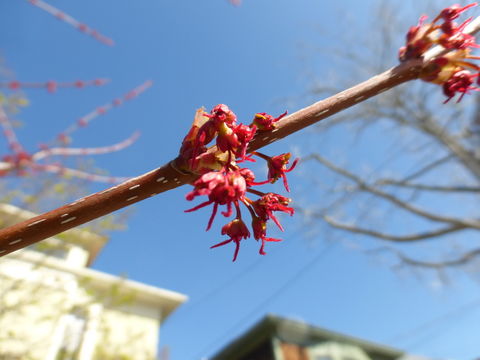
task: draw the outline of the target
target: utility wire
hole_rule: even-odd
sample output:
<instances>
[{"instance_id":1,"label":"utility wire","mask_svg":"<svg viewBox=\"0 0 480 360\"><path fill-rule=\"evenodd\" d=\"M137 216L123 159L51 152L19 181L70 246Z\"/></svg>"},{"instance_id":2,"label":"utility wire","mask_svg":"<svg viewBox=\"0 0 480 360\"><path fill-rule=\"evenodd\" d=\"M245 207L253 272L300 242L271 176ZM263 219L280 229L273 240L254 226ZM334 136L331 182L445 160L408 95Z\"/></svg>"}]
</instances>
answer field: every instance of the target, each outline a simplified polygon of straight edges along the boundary
<instances>
[{"instance_id":1,"label":"utility wire","mask_svg":"<svg viewBox=\"0 0 480 360\"><path fill-rule=\"evenodd\" d=\"M452 321L458 319L459 316L480 306L480 300L478 298L460 306L440 316L425 322L406 332L401 333L391 338L387 343L395 343L402 340L410 338L414 336L418 338L418 334L428 330L435 325L437 330L443 322L449 321L449 325L452 325ZM409 348L411 349L416 348L421 345L431 340L436 336L440 335L438 332L437 335L431 335L426 339L422 339L413 343Z\"/></svg>"},{"instance_id":2,"label":"utility wire","mask_svg":"<svg viewBox=\"0 0 480 360\"><path fill-rule=\"evenodd\" d=\"M200 352L193 359L206 359L203 355L214 345L222 341L224 337L231 334L242 325L250 318L263 308L270 302L277 297L295 282L299 278L307 272L320 260L330 251L334 244L335 243L330 243L325 246L323 250L319 252L316 256L303 266L291 277L279 288L255 307L232 326L225 331L223 331L221 336L220 336L210 343Z\"/></svg>"}]
</instances>

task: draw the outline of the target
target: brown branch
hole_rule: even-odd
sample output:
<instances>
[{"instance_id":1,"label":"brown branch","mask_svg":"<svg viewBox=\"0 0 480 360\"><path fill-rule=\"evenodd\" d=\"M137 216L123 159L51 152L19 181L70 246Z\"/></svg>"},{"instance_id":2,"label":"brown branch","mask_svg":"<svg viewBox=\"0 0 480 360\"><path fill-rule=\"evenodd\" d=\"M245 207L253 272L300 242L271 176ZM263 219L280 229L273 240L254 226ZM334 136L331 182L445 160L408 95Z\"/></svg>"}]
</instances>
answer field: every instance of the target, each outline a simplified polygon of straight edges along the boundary
<instances>
[{"instance_id":1,"label":"brown branch","mask_svg":"<svg viewBox=\"0 0 480 360\"><path fill-rule=\"evenodd\" d=\"M59 208L7 228L0 230L0 256L4 255L54 235L155 195L172 189L195 180L195 175L182 173L175 169L175 160L160 168L103 191L85 197ZM419 60L415 60L404 63L355 86L300 110L284 118L273 131L259 134L250 144L249 151L253 151L289 135L334 114L402 83L416 78L423 63Z\"/></svg>"},{"instance_id":2,"label":"brown branch","mask_svg":"<svg viewBox=\"0 0 480 360\"><path fill-rule=\"evenodd\" d=\"M463 225L452 225L445 227L432 231L420 233L416 233L408 235L399 236L371 230L340 222L339 222L328 216L324 216L323 218L327 223L333 227L350 232L374 237L383 240L391 241L396 242L411 242L429 239L436 237L442 236L447 234L466 229L467 227Z\"/></svg>"},{"instance_id":3,"label":"brown branch","mask_svg":"<svg viewBox=\"0 0 480 360\"><path fill-rule=\"evenodd\" d=\"M186 174L176 170L174 160L167 164L150 172L108 189L85 197L59 208L7 228L0 230L0 256L4 255L54 235L155 195L172 189L195 180L195 176L191 174ZM424 63L448 51L436 46L424 55L424 60L410 60L373 77L368 80L298 111L284 118L272 132L260 134L250 143L249 151L254 151L335 114L354 105L410 80L416 79ZM480 17L469 23L467 32L474 33L480 29ZM443 218L437 221L445 221Z\"/></svg>"},{"instance_id":4,"label":"brown branch","mask_svg":"<svg viewBox=\"0 0 480 360\"><path fill-rule=\"evenodd\" d=\"M87 196L69 204L7 228L0 230L0 256L4 255L54 235L155 195L172 189L195 180L195 176L191 174L186 174L176 170L174 160L167 164L138 177L103 191ZM266 133L261 133L251 142L248 151L254 151L291 134L403 83L417 78L423 65L434 57L442 55L449 51L436 46L424 55L424 60L411 60L403 63L350 88L298 111L284 118L273 131ZM470 23L464 31L472 34L480 30L480 17Z\"/></svg>"}]
</instances>

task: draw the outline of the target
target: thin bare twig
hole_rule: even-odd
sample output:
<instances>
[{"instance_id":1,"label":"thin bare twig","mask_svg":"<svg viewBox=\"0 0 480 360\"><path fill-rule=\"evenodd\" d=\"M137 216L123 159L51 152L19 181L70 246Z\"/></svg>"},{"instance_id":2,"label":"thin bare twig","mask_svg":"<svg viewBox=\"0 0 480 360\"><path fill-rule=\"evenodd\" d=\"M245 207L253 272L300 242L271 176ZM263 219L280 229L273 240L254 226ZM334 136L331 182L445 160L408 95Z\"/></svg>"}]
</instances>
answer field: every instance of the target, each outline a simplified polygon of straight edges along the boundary
<instances>
[{"instance_id":1,"label":"thin bare twig","mask_svg":"<svg viewBox=\"0 0 480 360\"><path fill-rule=\"evenodd\" d=\"M455 192L459 192L472 193L480 192L480 187L476 186L460 186L462 185L454 186L448 186L432 185L416 183L412 183L403 181L400 181L393 179L386 178L376 181L375 185L388 185L401 187L427 191L440 192L448 192L450 193Z\"/></svg>"},{"instance_id":2,"label":"thin bare twig","mask_svg":"<svg viewBox=\"0 0 480 360\"><path fill-rule=\"evenodd\" d=\"M465 252L458 257L446 260L438 261L426 261L414 259L406 255L402 252L398 250L391 247L382 247L369 251L372 252L379 252L386 251L394 253L402 262L402 263L413 266L418 267L437 269L440 269L448 267L456 267L464 265L468 263L475 258L480 256L480 248L475 248L471 250Z\"/></svg>"},{"instance_id":3,"label":"thin bare twig","mask_svg":"<svg viewBox=\"0 0 480 360\"><path fill-rule=\"evenodd\" d=\"M366 183L359 177L348 171L333 164L324 158L317 154L313 154L308 157L317 161L337 173L351 180L358 185L359 190L367 192L382 198L407 211L416 215L432 221L446 223L479 229L480 229L480 221L475 219L462 219L434 214L414 206L409 203L398 198L390 194L380 190Z\"/></svg>"},{"instance_id":4,"label":"thin bare twig","mask_svg":"<svg viewBox=\"0 0 480 360\"><path fill-rule=\"evenodd\" d=\"M379 239L384 240L395 242L411 242L435 238L448 234L466 229L468 228L464 225L452 225L448 226L432 231L420 233L416 233L402 236L385 233L363 228L357 226L339 222L332 218L328 216L323 216L323 219L330 225L338 229L360 234L374 237Z\"/></svg>"}]
</instances>

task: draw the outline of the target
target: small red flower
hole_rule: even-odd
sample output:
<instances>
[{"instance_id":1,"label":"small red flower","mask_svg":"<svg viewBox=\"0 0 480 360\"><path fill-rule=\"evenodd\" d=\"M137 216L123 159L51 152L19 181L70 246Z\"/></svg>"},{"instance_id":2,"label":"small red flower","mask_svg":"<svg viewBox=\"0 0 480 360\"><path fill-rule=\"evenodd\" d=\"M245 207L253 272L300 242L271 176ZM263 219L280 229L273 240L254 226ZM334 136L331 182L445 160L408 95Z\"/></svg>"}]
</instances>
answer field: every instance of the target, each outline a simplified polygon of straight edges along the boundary
<instances>
[{"instance_id":1,"label":"small red flower","mask_svg":"<svg viewBox=\"0 0 480 360\"><path fill-rule=\"evenodd\" d=\"M249 126L244 124L240 124L235 127L234 131L237 137L239 143L237 147L236 156L242 160L246 159L246 154L248 146L250 142L254 137L257 129L256 125Z\"/></svg>"},{"instance_id":2,"label":"small red flower","mask_svg":"<svg viewBox=\"0 0 480 360\"><path fill-rule=\"evenodd\" d=\"M106 84L109 81L106 79L98 78L100 79L95 79L94 81L94 85L99 86Z\"/></svg>"},{"instance_id":3,"label":"small red flower","mask_svg":"<svg viewBox=\"0 0 480 360\"><path fill-rule=\"evenodd\" d=\"M467 70L462 70L453 74L443 85L443 91L447 98L444 102L445 104L452 99L457 93L461 93L460 97L458 98L457 103L461 101L464 95L468 93L470 89L471 90L478 90L478 88L471 85L474 83L474 79L479 76L476 74L472 74Z\"/></svg>"},{"instance_id":4,"label":"small red flower","mask_svg":"<svg viewBox=\"0 0 480 360\"><path fill-rule=\"evenodd\" d=\"M12 81L8 83L8 85L9 89L13 90L17 90L20 89L21 85L19 81Z\"/></svg>"},{"instance_id":5,"label":"small red flower","mask_svg":"<svg viewBox=\"0 0 480 360\"><path fill-rule=\"evenodd\" d=\"M206 146L217 136L216 143L221 152L231 151L235 151L240 144L234 131L236 124L236 115L226 105L220 104L213 108L210 114L198 110L191 129L183 141L180 155L189 165L189 170L196 171L198 162L195 158L207 150Z\"/></svg>"},{"instance_id":6,"label":"small red flower","mask_svg":"<svg viewBox=\"0 0 480 360\"><path fill-rule=\"evenodd\" d=\"M229 236L230 238L215 245L211 246L211 248L214 248L222 246L232 242L234 242L236 247L234 252L233 261L235 261L237 257L239 251L240 245L240 240L250 237L250 232L245 224L240 218L236 218L227 224L222 227L221 234Z\"/></svg>"},{"instance_id":7,"label":"small red flower","mask_svg":"<svg viewBox=\"0 0 480 360\"><path fill-rule=\"evenodd\" d=\"M67 135L63 133L61 133L57 136L57 140L61 143L65 145L71 143L71 138Z\"/></svg>"},{"instance_id":8,"label":"small red flower","mask_svg":"<svg viewBox=\"0 0 480 360\"><path fill-rule=\"evenodd\" d=\"M285 174L293 170L296 166L298 162L298 159L295 159L291 166L287 170L287 165L289 162L291 155L290 153L285 153L280 155L271 157L268 163L268 168L269 170L268 175L268 179L272 184L281 177L283 180L285 188L289 192L290 190L288 184L287 178Z\"/></svg>"},{"instance_id":9,"label":"small red flower","mask_svg":"<svg viewBox=\"0 0 480 360\"><path fill-rule=\"evenodd\" d=\"M56 92L57 88L57 83L54 81L47 81L46 86L46 88L49 93L53 93Z\"/></svg>"},{"instance_id":10,"label":"small red flower","mask_svg":"<svg viewBox=\"0 0 480 360\"><path fill-rule=\"evenodd\" d=\"M447 22L450 22L454 20L459 17L460 14L468 9L477 5L477 3L473 3L463 7L458 4L455 4L442 10L439 15L435 18L434 22L438 21L438 20L442 19Z\"/></svg>"},{"instance_id":11,"label":"small red flower","mask_svg":"<svg viewBox=\"0 0 480 360\"><path fill-rule=\"evenodd\" d=\"M252 124L256 126L259 131L264 131L273 130L275 127L275 123L277 122L287 115L287 111L284 112L284 113L279 116L275 118L272 116L266 113L259 113L255 114Z\"/></svg>"},{"instance_id":12,"label":"small red flower","mask_svg":"<svg viewBox=\"0 0 480 360\"><path fill-rule=\"evenodd\" d=\"M244 177L245 181L246 181L247 187L250 186L254 185L255 175L253 171L247 168L243 168L239 169L240 174Z\"/></svg>"},{"instance_id":13,"label":"small red flower","mask_svg":"<svg viewBox=\"0 0 480 360\"><path fill-rule=\"evenodd\" d=\"M432 38L431 34L435 29L432 24L424 24L424 23L428 16L421 16L417 26L412 26L407 33L406 38L406 45L400 48L399 53L399 60L403 62L407 60L417 58L421 58L424 52L428 50L434 43L434 39Z\"/></svg>"},{"instance_id":14,"label":"small red flower","mask_svg":"<svg viewBox=\"0 0 480 360\"><path fill-rule=\"evenodd\" d=\"M17 176L23 176L27 175L26 167L32 163L32 155L24 151L14 154L10 155L6 155L2 157L2 161L11 164L12 168L15 172Z\"/></svg>"},{"instance_id":15,"label":"small red flower","mask_svg":"<svg viewBox=\"0 0 480 360\"><path fill-rule=\"evenodd\" d=\"M230 126L232 126L236 125L236 122L237 118L233 111L230 110L228 106L223 104L220 104L215 106L212 110L210 114L206 114L207 118L208 117L214 122L218 124L225 123Z\"/></svg>"},{"instance_id":16,"label":"small red flower","mask_svg":"<svg viewBox=\"0 0 480 360\"><path fill-rule=\"evenodd\" d=\"M463 31L468 24L473 18L469 18L458 27L454 22L446 22L440 27L443 32L438 41L440 45L441 45L447 49L457 49L461 50L466 49L472 47L480 47L475 42L475 37L471 35L464 33Z\"/></svg>"},{"instance_id":17,"label":"small red flower","mask_svg":"<svg viewBox=\"0 0 480 360\"><path fill-rule=\"evenodd\" d=\"M201 176L198 180L194 182L194 190L186 195L186 200L192 200L197 196L204 195L208 196L209 200L202 203L191 209L184 211L187 212L191 212L212 204L214 204L213 210L206 229L209 230L212 224L218 209L218 205L227 205L227 211L221 213L226 217L231 216L233 211L232 204L238 207L238 202L244 200L247 187L246 182L244 178L239 171L233 171L226 173L212 171Z\"/></svg>"},{"instance_id":18,"label":"small red flower","mask_svg":"<svg viewBox=\"0 0 480 360\"><path fill-rule=\"evenodd\" d=\"M83 24L84 23L79 23L77 26L78 30L82 32L86 32L88 29L87 25Z\"/></svg>"},{"instance_id":19,"label":"small red flower","mask_svg":"<svg viewBox=\"0 0 480 360\"><path fill-rule=\"evenodd\" d=\"M406 46L401 48L399 54L400 61L416 58L422 58L423 54L433 45L440 45L451 51L439 57L433 59L423 66L420 76L422 80L442 85L444 93L447 97L444 104L451 100L457 93L461 94L457 102L461 100L470 90L478 90L473 84L479 74L471 74L469 70L479 71L480 67L469 61L480 58L470 55L471 49L480 47L473 36L464 32L467 25L471 22L471 17L459 25L454 22L462 12L478 4L473 3L463 7L456 4L442 10L432 23L424 24L426 17L422 16L418 25L411 28L408 33ZM435 24L440 21L444 21L440 24Z\"/></svg>"},{"instance_id":20,"label":"small red flower","mask_svg":"<svg viewBox=\"0 0 480 360\"><path fill-rule=\"evenodd\" d=\"M266 237L266 230L267 228L266 221L256 216L255 216L253 217L252 218L252 228L254 232L254 238L257 240L261 240L261 246L258 252L262 255L266 255L266 252L264 250L265 246L265 242L279 242L283 240L279 239Z\"/></svg>"},{"instance_id":21,"label":"small red flower","mask_svg":"<svg viewBox=\"0 0 480 360\"><path fill-rule=\"evenodd\" d=\"M278 194L272 193L267 193L257 200L252 203L252 205L256 213L264 222L271 218L281 231L284 231L283 227L273 213L275 211L280 211L288 214L292 216L294 213L294 209L287 206L291 201L291 199Z\"/></svg>"},{"instance_id":22,"label":"small red flower","mask_svg":"<svg viewBox=\"0 0 480 360\"><path fill-rule=\"evenodd\" d=\"M462 50L467 49L473 47L479 47L479 45L475 42L476 40L474 36L460 32L458 32L451 36L441 36L438 43L447 49L455 49Z\"/></svg>"},{"instance_id":23,"label":"small red flower","mask_svg":"<svg viewBox=\"0 0 480 360\"><path fill-rule=\"evenodd\" d=\"M218 133L216 141L216 144L220 151L225 152L230 151L235 152L240 145L238 137L235 131L226 124L222 123L222 124L218 125Z\"/></svg>"}]
</instances>

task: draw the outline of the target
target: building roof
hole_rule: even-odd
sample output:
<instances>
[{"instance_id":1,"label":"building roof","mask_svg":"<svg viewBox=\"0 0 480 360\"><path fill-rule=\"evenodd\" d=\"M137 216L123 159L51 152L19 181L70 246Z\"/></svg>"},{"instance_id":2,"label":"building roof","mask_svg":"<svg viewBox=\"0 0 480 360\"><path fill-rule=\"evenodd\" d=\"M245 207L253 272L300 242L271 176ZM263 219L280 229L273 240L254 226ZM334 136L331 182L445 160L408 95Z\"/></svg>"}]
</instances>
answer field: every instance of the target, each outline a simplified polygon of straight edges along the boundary
<instances>
[{"instance_id":1,"label":"building roof","mask_svg":"<svg viewBox=\"0 0 480 360\"><path fill-rule=\"evenodd\" d=\"M116 276L81 266L72 266L64 261L37 251L33 251L26 248L9 254L8 257L24 260L67 273L73 274L82 279L88 279L88 285L100 290L107 290L113 286L120 285L119 290L122 295L134 295L136 301L139 301L161 310L163 320L180 305L187 300L187 296L179 293L148 285ZM87 251L89 256L88 265L92 264L91 263L107 241L106 237L81 229L71 229L55 237L44 240L43 241L52 241L56 242L61 241L77 245L81 247ZM19 221L25 220L37 216L32 212L24 210L9 204L0 203L0 228L13 224Z\"/></svg>"},{"instance_id":2,"label":"building roof","mask_svg":"<svg viewBox=\"0 0 480 360\"><path fill-rule=\"evenodd\" d=\"M73 274L82 279L88 279L88 285L100 290L107 290L113 286L120 284L118 295L133 295L136 301L145 303L161 311L162 320L168 317L176 308L187 300L187 296L180 293L148 285L135 281L122 278L89 268L81 267L74 267L70 266L62 260L47 256L37 252L24 249L8 254L7 257L40 264L44 267L53 269L67 273Z\"/></svg>"},{"instance_id":3,"label":"building roof","mask_svg":"<svg viewBox=\"0 0 480 360\"><path fill-rule=\"evenodd\" d=\"M89 253L88 266L92 263L107 241L107 236L102 236L86 230L75 228L66 231L50 239L56 239L81 246L83 248ZM37 216L35 213L20 208L10 204L0 203L0 228L6 227L14 224ZM49 239L43 240L48 241Z\"/></svg>"},{"instance_id":4,"label":"building roof","mask_svg":"<svg viewBox=\"0 0 480 360\"><path fill-rule=\"evenodd\" d=\"M377 344L369 341L335 332L305 323L300 321L284 318L276 315L268 314L251 328L230 343L211 358L211 360L219 360L240 358L244 354L246 354L268 339L276 338L284 342L307 346L324 341L336 341L359 346L368 353L384 358L396 359L404 355L404 352L388 346Z\"/></svg>"}]
</instances>

